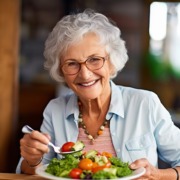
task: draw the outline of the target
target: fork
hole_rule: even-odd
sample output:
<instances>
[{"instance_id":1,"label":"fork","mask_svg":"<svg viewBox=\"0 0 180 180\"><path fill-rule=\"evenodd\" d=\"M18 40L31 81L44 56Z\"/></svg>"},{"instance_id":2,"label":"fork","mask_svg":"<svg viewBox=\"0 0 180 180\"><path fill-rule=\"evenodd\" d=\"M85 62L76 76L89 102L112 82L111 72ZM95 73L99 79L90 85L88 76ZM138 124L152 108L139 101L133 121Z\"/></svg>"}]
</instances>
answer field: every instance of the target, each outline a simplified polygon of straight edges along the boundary
<instances>
[{"instance_id":1,"label":"fork","mask_svg":"<svg viewBox=\"0 0 180 180\"><path fill-rule=\"evenodd\" d=\"M24 127L23 125L22 132L24 132L22 133L29 134L33 131L35 130L30 127L31 126L26 125ZM52 147L53 147L54 151L59 154L60 152L60 147L55 146L52 142L49 141L48 145Z\"/></svg>"}]
</instances>

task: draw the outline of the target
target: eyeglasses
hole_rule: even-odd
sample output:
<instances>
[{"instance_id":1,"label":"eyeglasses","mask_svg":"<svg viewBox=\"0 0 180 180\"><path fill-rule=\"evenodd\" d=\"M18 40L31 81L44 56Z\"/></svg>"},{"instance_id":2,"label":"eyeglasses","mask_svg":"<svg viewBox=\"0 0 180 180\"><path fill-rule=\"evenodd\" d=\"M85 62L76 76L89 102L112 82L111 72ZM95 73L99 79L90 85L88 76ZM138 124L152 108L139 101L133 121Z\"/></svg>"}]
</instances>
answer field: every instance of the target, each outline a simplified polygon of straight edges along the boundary
<instances>
[{"instance_id":1,"label":"eyeglasses","mask_svg":"<svg viewBox=\"0 0 180 180\"><path fill-rule=\"evenodd\" d=\"M61 68L64 73L65 74L69 75L73 75L77 74L80 70L81 68L81 64L85 64L88 69L94 71L94 70L98 70L102 68L106 59L108 58L108 56L104 57L94 56L90 57L85 61L80 63L75 60L69 60L65 61L65 62L61 67Z\"/></svg>"}]
</instances>

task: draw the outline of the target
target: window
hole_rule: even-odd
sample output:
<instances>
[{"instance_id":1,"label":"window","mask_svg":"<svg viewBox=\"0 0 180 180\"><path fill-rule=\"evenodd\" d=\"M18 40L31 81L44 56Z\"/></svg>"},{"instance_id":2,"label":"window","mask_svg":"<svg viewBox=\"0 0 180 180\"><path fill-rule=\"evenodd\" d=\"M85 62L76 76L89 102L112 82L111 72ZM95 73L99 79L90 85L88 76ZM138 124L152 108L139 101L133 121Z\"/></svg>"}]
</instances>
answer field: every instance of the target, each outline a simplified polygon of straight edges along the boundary
<instances>
[{"instance_id":1,"label":"window","mask_svg":"<svg viewBox=\"0 0 180 180\"><path fill-rule=\"evenodd\" d=\"M171 77L175 78L180 79L180 3L157 2L153 2L150 6L150 16L149 33L150 37L149 46L149 56L148 60L153 77L158 78L156 79L166 80L170 78Z\"/></svg>"}]
</instances>

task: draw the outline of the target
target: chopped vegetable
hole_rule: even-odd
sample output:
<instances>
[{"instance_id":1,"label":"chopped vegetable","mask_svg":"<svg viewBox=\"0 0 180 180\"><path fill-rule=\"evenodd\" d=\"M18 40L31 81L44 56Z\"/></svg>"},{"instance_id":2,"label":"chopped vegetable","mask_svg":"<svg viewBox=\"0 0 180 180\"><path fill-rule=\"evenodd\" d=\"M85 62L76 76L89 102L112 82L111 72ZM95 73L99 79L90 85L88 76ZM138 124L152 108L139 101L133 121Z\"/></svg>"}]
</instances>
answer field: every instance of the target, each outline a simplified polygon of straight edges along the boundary
<instances>
[{"instance_id":1,"label":"chopped vegetable","mask_svg":"<svg viewBox=\"0 0 180 180\"><path fill-rule=\"evenodd\" d=\"M92 168L92 172L95 173L98 171L102 170L106 168L110 169L109 168L111 167L111 163L109 162L106 163L102 165L99 165L95 167Z\"/></svg>"},{"instance_id":2,"label":"chopped vegetable","mask_svg":"<svg viewBox=\"0 0 180 180\"><path fill-rule=\"evenodd\" d=\"M93 160L96 156L98 153L96 150L92 150L88 151L85 155L85 158L88 158Z\"/></svg>"},{"instance_id":3,"label":"chopped vegetable","mask_svg":"<svg viewBox=\"0 0 180 180\"><path fill-rule=\"evenodd\" d=\"M77 141L76 143L72 142L68 142L64 143L60 149L61 152L66 152L77 151L82 150L85 146L83 142L81 141Z\"/></svg>"},{"instance_id":4,"label":"chopped vegetable","mask_svg":"<svg viewBox=\"0 0 180 180\"><path fill-rule=\"evenodd\" d=\"M72 148L73 151L77 151L82 150L85 146L83 142L81 141L77 141Z\"/></svg>"},{"instance_id":5,"label":"chopped vegetable","mask_svg":"<svg viewBox=\"0 0 180 180\"><path fill-rule=\"evenodd\" d=\"M108 152L102 152L102 155L107 157L110 158L112 157L112 154Z\"/></svg>"},{"instance_id":6,"label":"chopped vegetable","mask_svg":"<svg viewBox=\"0 0 180 180\"><path fill-rule=\"evenodd\" d=\"M105 179L116 179L117 177L117 176L113 174L106 171L101 170L101 171L96 172L98 173L93 174L92 179L104 180Z\"/></svg>"},{"instance_id":7,"label":"chopped vegetable","mask_svg":"<svg viewBox=\"0 0 180 180\"><path fill-rule=\"evenodd\" d=\"M45 171L55 176L59 177L63 177L77 179L115 179L126 176L132 174L132 170L129 167L129 163L125 162L123 162L118 158L113 156L109 156L108 152L100 154L95 150L90 150L84 154L82 151L80 151L70 154L63 155L63 158L59 160L55 158L51 160L50 164L47 167ZM78 147L83 147L79 143Z\"/></svg>"}]
</instances>

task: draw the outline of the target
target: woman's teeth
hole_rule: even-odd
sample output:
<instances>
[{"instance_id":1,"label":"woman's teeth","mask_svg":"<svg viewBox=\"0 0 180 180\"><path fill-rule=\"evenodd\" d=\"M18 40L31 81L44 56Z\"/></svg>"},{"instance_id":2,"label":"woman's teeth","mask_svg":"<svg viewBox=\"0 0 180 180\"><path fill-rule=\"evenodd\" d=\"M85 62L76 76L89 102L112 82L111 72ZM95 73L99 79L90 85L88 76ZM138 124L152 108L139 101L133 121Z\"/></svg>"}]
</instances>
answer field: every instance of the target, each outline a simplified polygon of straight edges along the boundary
<instances>
[{"instance_id":1,"label":"woman's teeth","mask_svg":"<svg viewBox=\"0 0 180 180\"><path fill-rule=\"evenodd\" d=\"M93 81L88 83L84 83L80 84L83 86L87 86L85 87L93 85L96 81Z\"/></svg>"}]
</instances>

